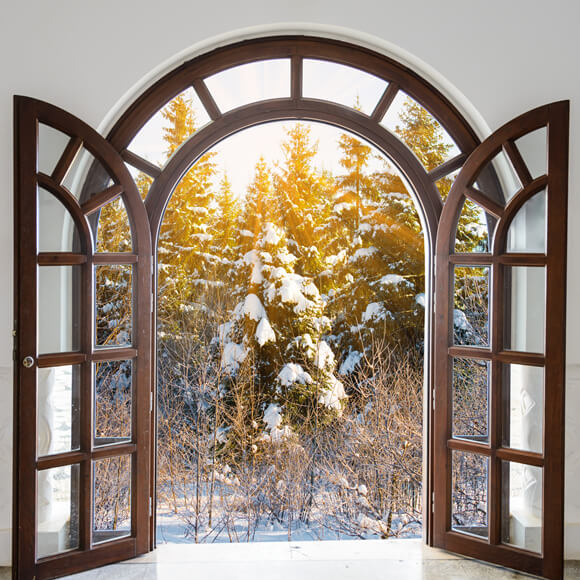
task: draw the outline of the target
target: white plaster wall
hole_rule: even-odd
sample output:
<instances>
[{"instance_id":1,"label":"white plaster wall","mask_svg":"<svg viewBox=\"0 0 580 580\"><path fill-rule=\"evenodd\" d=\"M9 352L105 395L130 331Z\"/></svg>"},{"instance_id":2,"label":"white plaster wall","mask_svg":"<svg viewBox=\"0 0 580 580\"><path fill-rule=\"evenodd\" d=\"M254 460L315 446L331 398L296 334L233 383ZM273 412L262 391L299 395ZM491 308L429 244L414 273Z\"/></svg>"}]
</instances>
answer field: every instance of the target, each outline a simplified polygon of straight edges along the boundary
<instances>
[{"instance_id":1,"label":"white plaster wall","mask_svg":"<svg viewBox=\"0 0 580 580\"><path fill-rule=\"evenodd\" d=\"M3 0L0 27L0 268L3 273L0 288L0 505L0 564L8 563L11 489L11 428L10 413L12 394L11 368L12 290L12 94L22 94L44 99L67 109L94 126L100 126L126 92L164 61L194 45L248 27L294 31L313 29L385 47L391 43L433 67L435 79L446 78L445 91L475 119L474 110L493 128L535 106L559 99L571 99L570 218L580 217L580 175L575 161L580 141L580 76L578 72L580 3L575 0L488 0L479 3L460 0L267 0L195 2L188 0L104 0L92 3L75 0ZM569 235L568 329L567 458L566 491L567 557L580 558L580 358L580 307L575 298L580 295L580 269L575 268L574 258L580 251L580 228L573 227ZM479 122L480 132L485 133L485 123ZM341 33L337 27L349 28Z\"/></svg>"}]
</instances>

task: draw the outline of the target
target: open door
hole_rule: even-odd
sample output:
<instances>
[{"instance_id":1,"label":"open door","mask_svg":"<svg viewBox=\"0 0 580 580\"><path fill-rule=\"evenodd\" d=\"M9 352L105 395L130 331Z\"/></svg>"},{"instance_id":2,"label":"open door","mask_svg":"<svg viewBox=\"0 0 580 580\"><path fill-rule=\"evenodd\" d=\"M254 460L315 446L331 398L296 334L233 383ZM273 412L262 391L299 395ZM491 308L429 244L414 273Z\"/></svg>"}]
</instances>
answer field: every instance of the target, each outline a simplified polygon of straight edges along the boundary
<instances>
[{"instance_id":1,"label":"open door","mask_svg":"<svg viewBox=\"0 0 580 580\"><path fill-rule=\"evenodd\" d=\"M434 544L441 548L549 578L563 577L565 302L569 102L558 102L530 111L503 126L474 150L457 176L445 204L438 233L436 253L435 370ZM487 227L487 245L469 253L462 253L458 223L478 213ZM501 183L502 197L484 191L484 176L494 170Z\"/></svg>"},{"instance_id":2,"label":"open door","mask_svg":"<svg viewBox=\"0 0 580 580\"><path fill-rule=\"evenodd\" d=\"M151 240L145 208L132 178L119 154L100 135L70 114L39 100L15 97L15 225L16 229L15 436L14 579L54 578L131 557L149 550L150 482L152 265ZM92 190L85 177L98 174L100 185Z\"/></svg>"}]
</instances>

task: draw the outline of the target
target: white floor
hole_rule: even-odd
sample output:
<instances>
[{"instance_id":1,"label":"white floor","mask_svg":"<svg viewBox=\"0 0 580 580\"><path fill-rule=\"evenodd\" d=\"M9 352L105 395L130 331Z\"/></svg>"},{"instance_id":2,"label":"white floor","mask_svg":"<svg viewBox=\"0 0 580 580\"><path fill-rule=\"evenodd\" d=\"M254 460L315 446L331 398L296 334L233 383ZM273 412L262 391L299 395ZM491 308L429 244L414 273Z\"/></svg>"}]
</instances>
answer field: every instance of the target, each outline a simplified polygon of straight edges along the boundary
<instances>
[{"instance_id":1,"label":"white floor","mask_svg":"<svg viewBox=\"0 0 580 580\"><path fill-rule=\"evenodd\" d=\"M458 557L442 551L424 546L421 540L367 540L363 541L343 541L201 545L162 545L154 552L132 560L68 577L72 580L107 580L111 579L142 580L327 580L467 580L499 580L528 577L497 567ZM565 579L580 578L580 563L568 563ZM0 579L9 578L0 572Z\"/></svg>"}]
</instances>

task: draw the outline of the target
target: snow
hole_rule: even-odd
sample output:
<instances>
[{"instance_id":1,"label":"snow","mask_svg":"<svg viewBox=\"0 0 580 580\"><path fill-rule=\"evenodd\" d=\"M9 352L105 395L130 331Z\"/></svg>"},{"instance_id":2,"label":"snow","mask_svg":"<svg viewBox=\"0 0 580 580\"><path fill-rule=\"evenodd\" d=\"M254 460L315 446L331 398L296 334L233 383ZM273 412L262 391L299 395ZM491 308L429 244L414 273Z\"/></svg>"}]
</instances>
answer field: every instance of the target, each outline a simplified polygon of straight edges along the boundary
<instances>
[{"instance_id":1,"label":"snow","mask_svg":"<svg viewBox=\"0 0 580 580\"><path fill-rule=\"evenodd\" d=\"M256 294L251 293L246 296L242 310L241 309L242 314L247 315L251 319L255 321L260 321L266 316L266 312L260 300Z\"/></svg>"},{"instance_id":2,"label":"snow","mask_svg":"<svg viewBox=\"0 0 580 580\"><path fill-rule=\"evenodd\" d=\"M316 306L316 303L306 298L303 291L314 297L318 297L318 291L314 285L310 283L306 284L304 278L297 274L291 274L286 272L281 279L281 285L277 290L282 302L288 304L294 304L294 313L300 313L308 309ZM271 301L273 299L270 292L268 296ZM315 294L311 294L315 291Z\"/></svg>"},{"instance_id":3,"label":"snow","mask_svg":"<svg viewBox=\"0 0 580 580\"><path fill-rule=\"evenodd\" d=\"M421 293L416 295L415 300L416 304L417 304L422 307L425 308L425 294L423 293Z\"/></svg>"},{"instance_id":4,"label":"snow","mask_svg":"<svg viewBox=\"0 0 580 580\"><path fill-rule=\"evenodd\" d=\"M352 209L355 206L351 203L347 202L341 202L343 203L339 203L334 206L333 211L338 214L340 214L345 211Z\"/></svg>"},{"instance_id":5,"label":"snow","mask_svg":"<svg viewBox=\"0 0 580 580\"><path fill-rule=\"evenodd\" d=\"M365 496L368 494L368 490L366 485L362 484L361 483L358 487L358 493L361 495Z\"/></svg>"},{"instance_id":6,"label":"snow","mask_svg":"<svg viewBox=\"0 0 580 580\"><path fill-rule=\"evenodd\" d=\"M270 432L270 439L274 442L279 441L290 436L292 432L289 426L280 427L282 421L281 410L279 404L271 403L265 410L263 419L268 431Z\"/></svg>"},{"instance_id":7,"label":"snow","mask_svg":"<svg viewBox=\"0 0 580 580\"><path fill-rule=\"evenodd\" d=\"M362 352L356 351L351 351L347 357L342 363L339 369L339 374L344 375L348 374L353 372L359 363L363 356Z\"/></svg>"},{"instance_id":8,"label":"snow","mask_svg":"<svg viewBox=\"0 0 580 580\"><path fill-rule=\"evenodd\" d=\"M377 247L372 246L365 248L359 248L350 259L350 262L354 262L365 259L369 258L378 252Z\"/></svg>"},{"instance_id":9,"label":"snow","mask_svg":"<svg viewBox=\"0 0 580 580\"><path fill-rule=\"evenodd\" d=\"M263 243L273 245L278 245L282 237L282 233L278 227L272 223L268 221L265 225L263 229L264 234L262 239Z\"/></svg>"},{"instance_id":10,"label":"snow","mask_svg":"<svg viewBox=\"0 0 580 580\"><path fill-rule=\"evenodd\" d=\"M454 309L454 318L453 316L454 327L466 331L472 329L472 328L466 317L464 312L458 309Z\"/></svg>"},{"instance_id":11,"label":"snow","mask_svg":"<svg viewBox=\"0 0 580 580\"><path fill-rule=\"evenodd\" d=\"M403 277L399 275L395 274L387 274L380 279L378 282L381 286L396 285L403 283L408 286L411 284Z\"/></svg>"},{"instance_id":12,"label":"snow","mask_svg":"<svg viewBox=\"0 0 580 580\"><path fill-rule=\"evenodd\" d=\"M247 350L243 345L232 342L229 342L224 345L221 362L221 367L230 373L234 372L239 368L239 364L244 361L247 355Z\"/></svg>"},{"instance_id":13,"label":"snow","mask_svg":"<svg viewBox=\"0 0 580 580\"><path fill-rule=\"evenodd\" d=\"M383 320L387 318L393 318L392 314L384 307L383 303L375 302L367 305L366 309L362 316L362 323L368 322L372 320Z\"/></svg>"},{"instance_id":14,"label":"snow","mask_svg":"<svg viewBox=\"0 0 580 580\"><path fill-rule=\"evenodd\" d=\"M342 383L332 375L331 376L329 386L323 391L319 399L320 403L329 408L341 411L341 401L347 397Z\"/></svg>"},{"instance_id":15,"label":"snow","mask_svg":"<svg viewBox=\"0 0 580 580\"><path fill-rule=\"evenodd\" d=\"M286 363L278 375L277 380L284 386L288 387L295 383L304 384L311 384L313 380L309 373L304 370L299 364L293 363Z\"/></svg>"},{"instance_id":16,"label":"snow","mask_svg":"<svg viewBox=\"0 0 580 580\"><path fill-rule=\"evenodd\" d=\"M255 337L258 344L262 347L269 342L276 342L276 336L274 331L267 317L263 317L260 321L258 325L255 333Z\"/></svg>"},{"instance_id":17,"label":"snow","mask_svg":"<svg viewBox=\"0 0 580 580\"><path fill-rule=\"evenodd\" d=\"M333 367L335 360L334 354L332 350L326 341L322 340L318 342L314 364L320 369Z\"/></svg>"}]
</instances>

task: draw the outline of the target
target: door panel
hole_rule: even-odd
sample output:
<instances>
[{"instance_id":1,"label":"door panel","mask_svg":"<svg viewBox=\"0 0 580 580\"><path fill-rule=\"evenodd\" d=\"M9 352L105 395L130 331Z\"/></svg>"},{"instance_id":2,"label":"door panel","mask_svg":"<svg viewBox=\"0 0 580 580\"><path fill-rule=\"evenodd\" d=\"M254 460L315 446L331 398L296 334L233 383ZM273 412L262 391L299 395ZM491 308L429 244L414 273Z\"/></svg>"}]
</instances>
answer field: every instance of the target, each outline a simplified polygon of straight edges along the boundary
<instances>
[{"instance_id":1,"label":"door panel","mask_svg":"<svg viewBox=\"0 0 580 580\"><path fill-rule=\"evenodd\" d=\"M435 416L434 544L442 548L550 578L561 578L563 568L564 394L566 228L568 155L568 102L559 102L535 109L502 127L475 149L456 178L442 212L436 247ZM458 253L458 219L468 199L496 217L488 222L489 248L480 253ZM481 190L482 175L492 167L501 185L501 195Z\"/></svg>"},{"instance_id":2,"label":"door panel","mask_svg":"<svg viewBox=\"0 0 580 580\"><path fill-rule=\"evenodd\" d=\"M35 99L16 97L16 168L16 324L15 357L16 365L15 430L16 436L14 578L51 578L131 557L149 550L152 294L151 238L145 208L135 185L120 156L101 136L70 114ZM104 220L98 244L92 227L107 204L116 204ZM86 175L98 174L102 188L86 182ZM122 208L121 229L115 226L114 207Z\"/></svg>"}]
</instances>

